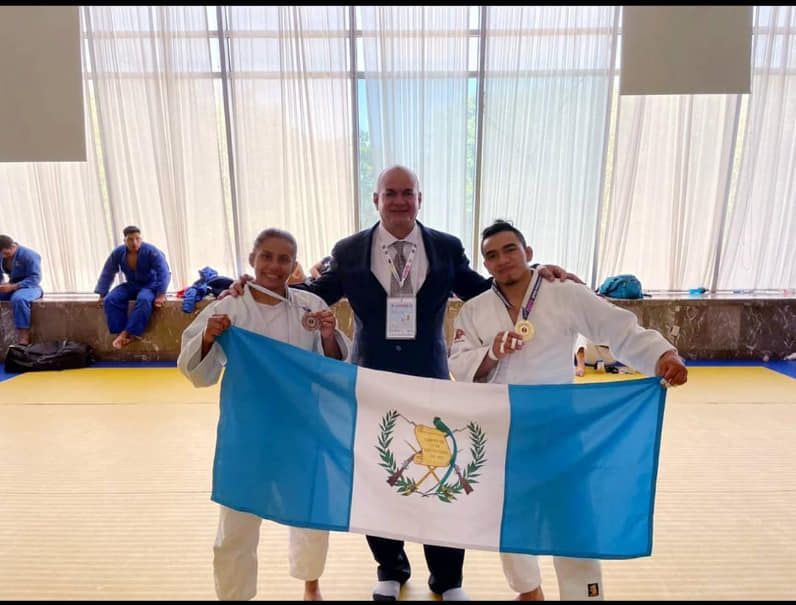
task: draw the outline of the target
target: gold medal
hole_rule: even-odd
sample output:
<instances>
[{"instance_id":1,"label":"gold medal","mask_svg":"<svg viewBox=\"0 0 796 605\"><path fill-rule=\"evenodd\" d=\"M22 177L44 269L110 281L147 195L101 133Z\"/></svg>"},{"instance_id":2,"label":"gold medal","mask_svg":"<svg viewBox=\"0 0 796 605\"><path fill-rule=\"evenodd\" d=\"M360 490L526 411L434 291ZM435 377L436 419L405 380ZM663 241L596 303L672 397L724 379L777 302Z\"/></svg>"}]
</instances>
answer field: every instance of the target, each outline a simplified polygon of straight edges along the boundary
<instances>
[{"instance_id":1,"label":"gold medal","mask_svg":"<svg viewBox=\"0 0 796 605\"><path fill-rule=\"evenodd\" d=\"M308 313L303 316L301 321L302 325L306 330L311 331L317 330L319 326L319 322L317 318Z\"/></svg>"},{"instance_id":2,"label":"gold medal","mask_svg":"<svg viewBox=\"0 0 796 605\"><path fill-rule=\"evenodd\" d=\"M533 338L535 334L535 330L534 326L530 321L526 320L519 320L515 326L515 331L523 337L523 341L529 341Z\"/></svg>"}]
</instances>

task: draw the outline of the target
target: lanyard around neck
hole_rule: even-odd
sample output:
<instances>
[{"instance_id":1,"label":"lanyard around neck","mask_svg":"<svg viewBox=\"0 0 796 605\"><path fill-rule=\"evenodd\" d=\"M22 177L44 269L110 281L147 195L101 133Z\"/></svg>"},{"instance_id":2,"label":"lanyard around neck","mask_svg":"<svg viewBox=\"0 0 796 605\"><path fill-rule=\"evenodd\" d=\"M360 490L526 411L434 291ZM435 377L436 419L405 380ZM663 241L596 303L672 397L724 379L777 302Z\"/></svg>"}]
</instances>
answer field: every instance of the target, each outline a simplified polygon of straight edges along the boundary
<instances>
[{"instance_id":1,"label":"lanyard around neck","mask_svg":"<svg viewBox=\"0 0 796 605\"><path fill-rule=\"evenodd\" d=\"M410 242L404 242L411 246L411 250L405 264L401 275L399 276L393 260L389 253L389 246L382 244L382 248L383 250L392 275L400 287L402 288L410 273L415 257L417 249L417 245Z\"/></svg>"},{"instance_id":2,"label":"lanyard around neck","mask_svg":"<svg viewBox=\"0 0 796 605\"><path fill-rule=\"evenodd\" d=\"M542 280L541 276L537 274L535 283L533 285L527 302L521 309L522 318L527 321L536 299ZM492 283L492 289L509 311L512 306L495 282Z\"/></svg>"}]
</instances>

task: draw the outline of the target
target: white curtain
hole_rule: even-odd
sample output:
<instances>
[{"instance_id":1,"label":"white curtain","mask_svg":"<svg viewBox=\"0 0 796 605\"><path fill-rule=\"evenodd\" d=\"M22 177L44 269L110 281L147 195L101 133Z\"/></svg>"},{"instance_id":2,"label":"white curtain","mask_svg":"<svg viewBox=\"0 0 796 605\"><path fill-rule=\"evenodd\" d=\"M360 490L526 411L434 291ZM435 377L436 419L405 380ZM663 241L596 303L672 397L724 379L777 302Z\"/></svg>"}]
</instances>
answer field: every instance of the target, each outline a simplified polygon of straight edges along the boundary
<instances>
[{"instance_id":1,"label":"white curtain","mask_svg":"<svg viewBox=\"0 0 796 605\"><path fill-rule=\"evenodd\" d=\"M0 213L0 231L15 239L19 244L36 250L42 257L42 287L46 293L59 292L92 292L113 240L106 224L106 214L93 166L94 160L90 160L88 164L71 162L63 163L24 163L0 164L0 197L4 209ZM87 135L87 143L91 145L91 138Z\"/></svg>"},{"instance_id":2,"label":"white curtain","mask_svg":"<svg viewBox=\"0 0 796 605\"><path fill-rule=\"evenodd\" d=\"M98 177L99 173L95 132L88 109L85 113L87 162L17 163L0 163L0 233L9 235L21 245L35 249L42 257L42 286L45 294L55 292L92 292L113 240L107 207L104 202ZM84 80L84 105L88 108L91 102L90 90Z\"/></svg>"},{"instance_id":3,"label":"white curtain","mask_svg":"<svg viewBox=\"0 0 796 605\"><path fill-rule=\"evenodd\" d=\"M488 7L484 111L483 118L483 157L479 230L499 218L510 220L522 231L534 251L534 260L559 264L585 278L591 265L610 104L613 63L619 12L617 7L528 6L524 7Z\"/></svg>"},{"instance_id":4,"label":"white curtain","mask_svg":"<svg viewBox=\"0 0 796 605\"><path fill-rule=\"evenodd\" d=\"M243 259L247 258L256 235L265 227L285 228L296 237L299 245L298 258L306 270L329 252L336 241L354 232L355 216L351 83L349 48L348 8L344 7L270 7L225 7L225 27L229 36L229 54L233 128L240 238L238 253Z\"/></svg>"},{"instance_id":5,"label":"white curtain","mask_svg":"<svg viewBox=\"0 0 796 605\"><path fill-rule=\"evenodd\" d=\"M123 226L134 224L141 228L143 238L165 252L172 271L171 291L183 288L197 279L197 270L208 264L222 274L234 275L235 267L227 197L221 176L226 162L223 131L218 128L223 111L213 80L207 13L204 7L129 6L115 7L86 6L85 10L101 144L104 153L114 242L121 243Z\"/></svg>"},{"instance_id":6,"label":"white curtain","mask_svg":"<svg viewBox=\"0 0 796 605\"><path fill-rule=\"evenodd\" d=\"M356 6L357 23L349 23L349 7L222 7L222 23L215 24L217 6L92 6L81 7L88 162L0 164L0 230L42 253L46 292L92 292L102 264L128 223L140 226L144 239L164 249L172 269L172 292L192 283L206 264L230 276L245 268L252 241L261 229L275 225L293 232L299 243L299 258L306 269L329 252L335 241L378 220L371 199L375 176L386 166L402 163L418 172L424 197L420 220L460 237L468 251L477 251L476 232L497 218L510 219L525 233L538 261L557 263L586 278L633 272L647 289L682 289L717 284L720 289L796 289L796 97L796 7L755 7L752 93L743 99L733 95L617 97L615 85L620 7L564 6ZM485 44L484 105L477 108L481 33ZM483 109L480 182L475 196L478 109ZM480 32L479 10L485 11L486 32ZM356 29L356 57L351 57L351 34ZM218 27L227 35L221 47Z\"/></svg>"},{"instance_id":7,"label":"white curtain","mask_svg":"<svg viewBox=\"0 0 796 605\"><path fill-rule=\"evenodd\" d=\"M731 168L738 95L665 95L661 96L620 96L619 117L612 187L606 210L605 230L600 239L597 286L606 276L627 273L636 274L645 289L686 289L711 286L722 216L727 200L728 175Z\"/></svg>"},{"instance_id":8,"label":"white curtain","mask_svg":"<svg viewBox=\"0 0 796 605\"><path fill-rule=\"evenodd\" d=\"M748 113L743 130L743 148L735 195L721 257L718 285L719 289L796 289L796 149L796 7L790 6L755 7L755 34L753 38L753 71Z\"/></svg>"},{"instance_id":9,"label":"white curtain","mask_svg":"<svg viewBox=\"0 0 796 605\"><path fill-rule=\"evenodd\" d=\"M363 160L372 164L376 176L383 169L395 164L402 164L414 170L419 177L423 200L419 219L428 226L449 232L461 238L467 250L472 239L472 171L468 171L467 156L469 7L413 6L361 6L362 64L357 66L365 75L366 105L359 110L366 114L370 145ZM362 226L367 227L378 219L372 200L375 182L362 192Z\"/></svg>"}]
</instances>

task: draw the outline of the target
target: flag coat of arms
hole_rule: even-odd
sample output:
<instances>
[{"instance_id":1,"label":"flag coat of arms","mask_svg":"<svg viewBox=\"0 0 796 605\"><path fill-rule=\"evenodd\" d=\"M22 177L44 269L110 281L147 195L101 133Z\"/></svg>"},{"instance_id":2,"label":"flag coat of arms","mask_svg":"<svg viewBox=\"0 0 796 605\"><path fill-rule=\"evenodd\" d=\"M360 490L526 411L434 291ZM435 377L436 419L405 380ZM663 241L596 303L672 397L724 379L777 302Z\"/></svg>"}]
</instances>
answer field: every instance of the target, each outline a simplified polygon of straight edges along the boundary
<instances>
[{"instance_id":1,"label":"flag coat of arms","mask_svg":"<svg viewBox=\"0 0 796 605\"><path fill-rule=\"evenodd\" d=\"M220 414L214 463L212 499L220 504L287 525L360 533L436 545L508 552L608 559L645 556L651 553L655 488L666 392L655 378L599 384L532 386L466 383L415 377L361 368L233 327L218 338L228 360L221 386Z\"/></svg>"}]
</instances>

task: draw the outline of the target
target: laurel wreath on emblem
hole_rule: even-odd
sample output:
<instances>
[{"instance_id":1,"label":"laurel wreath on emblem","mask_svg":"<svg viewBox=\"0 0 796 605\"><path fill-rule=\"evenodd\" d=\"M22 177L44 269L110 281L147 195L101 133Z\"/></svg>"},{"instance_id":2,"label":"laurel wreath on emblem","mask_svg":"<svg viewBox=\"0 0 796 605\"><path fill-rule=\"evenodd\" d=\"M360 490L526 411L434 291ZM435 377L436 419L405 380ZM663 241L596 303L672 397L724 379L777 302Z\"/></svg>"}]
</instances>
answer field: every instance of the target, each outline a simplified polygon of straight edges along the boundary
<instances>
[{"instance_id":1,"label":"laurel wreath on emblem","mask_svg":"<svg viewBox=\"0 0 796 605\"><path fill-rule=\"evenodd\" d=\"M388 483L394 487L399 494L407 496L414 494L428 497L433 495L446 504L455 501L462 492L468 494L474 491L472 485L477 484L481 469L487 461L485 453L486 437L480 426L472 421L466 427L470 437L470 449L471 461L462 469L452 463L456 472L451 481L442 480L433 491L422 492L419 488L419 482L403 472L418 452L408 458L399 466L390 447L392 443L396 423L401 414L396 410L389 410L382 418L379 426L380 432L376 448L380 457L379 465L386 470L389 476ZM434 472L432 467L428 467L430 472Z\"/></svg>"}]
</instances>

